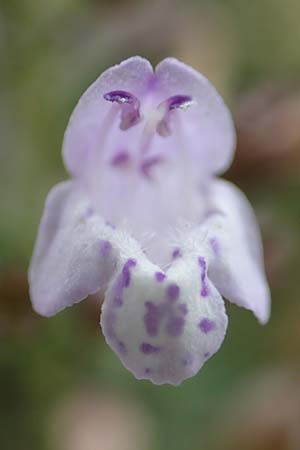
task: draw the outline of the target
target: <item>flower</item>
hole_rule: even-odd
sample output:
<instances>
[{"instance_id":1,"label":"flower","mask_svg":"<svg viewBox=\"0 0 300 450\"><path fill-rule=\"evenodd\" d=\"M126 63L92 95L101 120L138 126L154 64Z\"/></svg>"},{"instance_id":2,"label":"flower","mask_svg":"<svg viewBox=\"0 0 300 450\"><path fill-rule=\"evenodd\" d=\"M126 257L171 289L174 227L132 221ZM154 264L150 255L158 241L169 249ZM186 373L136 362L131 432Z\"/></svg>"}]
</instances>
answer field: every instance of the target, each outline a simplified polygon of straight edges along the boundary
<instances>
[{"instance_id":1,"label":"flower","mask_svg":"<svg viewBox=\"0 0 300 450\"><path fill-rule=\"evenodd\" d=\"M157 384L178 384L197 373L202 366L219 348L225 336L227 320L223 298L253 311L261 323L268 321L270 298L264 272L262 250L258 228L250 206L242 193L233 185L216 177L231 164L235 145L235 132L229 111L216 91L206 78L188 66L172 58L164 59L154 70L148 61L140 57L133 57L105 71L84 94L73 112L65 134L63 149L64 163L72 178L54 187L48 196L29 272L31 299L35 310L45 316L50 316L96 292L104 295L101 318L101 326L107 342L137 379L148 379Z\"/></svg>"}]
</instances>

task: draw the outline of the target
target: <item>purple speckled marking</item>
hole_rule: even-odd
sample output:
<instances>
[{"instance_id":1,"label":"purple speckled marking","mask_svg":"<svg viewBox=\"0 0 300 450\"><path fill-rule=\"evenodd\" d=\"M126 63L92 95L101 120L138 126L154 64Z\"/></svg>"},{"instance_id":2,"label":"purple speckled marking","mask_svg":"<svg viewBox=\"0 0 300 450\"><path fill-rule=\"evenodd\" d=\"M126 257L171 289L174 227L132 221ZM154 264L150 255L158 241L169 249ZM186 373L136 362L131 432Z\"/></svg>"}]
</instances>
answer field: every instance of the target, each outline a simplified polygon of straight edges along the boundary
<instances>
[{"instance_id":1,"label":"purple speckled marking","mask_svg":"<svg viewBox=\"0 0 300 450\"><path fill-rule=\"evenodd\" d=\"M182 303L178 305L179 310L182 315L186 315L188 313L188 309L186 304L184 303Z\"/></svg>"},{"instance_id":2,"label":"purple speckled marking","mask_svg":"<svg viewBox=\"0 0 300 450\"><path fill-rule=\"evenodd\" d=\"M204 358L208 358L210 356L210 352L205 352L204 354Z\"/></svg>"},{"instance_id":3,"label":"purple speckled marking","mask_svg":"<svg viewBox=\"0 0 300 450\"><path fill-rule=\"evenodd\" d=\"M101 254L105 259L110 254L112 247L112 246L110 242L106 240L102 240L100 243L100 250Z\"/></svg>"},{"instance_id":4,"label":"purple speckled marking","mask_svg":"<svg viewBox=\"0 0 300 450\"><path fill-rule=\"evenodd\" d=\"M179 297L180 289L178 285L174 284L171 284L167 287L166 292L166 299L171 302L175 302L178 298Z\"/></svg>"},{"instance_id":5,"label":"purple speckled marking","mask_svg":"<svg viewBox=\"0 0 300 450\"><path fill-rule=\"evenodd\" d=\"M166 276L164 273L160 272L156 272L155 275L156 280L159 282L161 282L165 280Z\"/></svg>"},{"instance_id":6,"label":"purple speckled marking","mask_svg":"<svg viewBox=\"0 0 300 450\"><path fill-rule=\"evenodd\" d=\"M172 259L176 259L183 256L182 255L182 254L180 249L178 248L177 248L173 250L172 255Z\"/></svg>"},{"instance_id":7,"label":"purple speckled marking","mask_svg":"<svg viewBox=\"0 0 300 450\"><path fill-rule=\"evenodd\" d=\"M151 373L152 372L151 368L147 368L149 367L145 368L144 371L145 375L147 375Z\"/></svg>"},{"instance_id":8,"label":"purple speckled marking","mask_svg":"<svg viewBox=\"0 0 300 450\"><path fill-rule=\"evenodd\" d=\"M206 268L207 270L205 258L201 256L198 259L199 264L201 268L201 277L202 287L200 293L202 297L207 297L209 294L209 289L206 282Z\"/></svg>"},{"instance_id":9,"label":"purple speckled marking","mask_svg":"<svg viewBox=\"0 0 300 450\"><path fill-rule=\"evenodd\" d=\"M177 306L176 300L179 298L179 287L175 284L170 284L166 290L166 297L165 301L158 304L149 301L145 302L146 312L144 316L144 322L147 334L152 337L157 336L162 322L164 322L164 331L170 336L175 337L180 336L183 332L185 321L183 317L187 312L187 308L185 304L178 305L178 309L176 312Z\"/></svg>"},{"instance_id":10,"label":"purple speckled marking","mask_svg":"<svg viewBox=\"0 0 300 450\"><path fill-rule=\"evenodd\" d=\"M111 161L111 165L114 167L122 167L126 165L127 165L130 160L130 156L128 151L124 150L125 151L120 151L113 157Z\"/></svg>"},{"instance_id":11,"label":"purple speckled marking","mask_svg":"<svg viewBox=\"0 0 300 450\"><path fill-rule=\"evenodd\" d=\"M149 343L143 342L140 346L139 348L141 352L147 355L153 354L157 354L161 351L161 347L155 346Z\"/></svg>"},{"instance_id":12,"label":"purple speckled marking","mask_svg":"<svg viewBox=\"0 0 300 450\"><path fill-rule=\"evenodd\" d=\"M220 248L219 241L214 237L209 240L210 245L216 257L217 256L220 254Z\"/></svg>"},{"instance_id":13,"label":"purple speckled marking","mask_svg":"<svg viewBox=\"0 0 300 450\"><path fill-rule=\"evenodd\" d=\"M215 322L210 320L211 319L205 318L203 319L202 319L198 325L198 326L202 332L206 334L212 331L216 328L216 326Z\"/></svg>"},{"instance_id":14,"label":"purple speckled marking","mask_svg":"<svg viewBox=\"0 0 300 450\"><path fill-rule=\"evenodd\" d=\"M184 327L185 321L182 317L178 317L175 316L171 317L167 324L166 329L167 332L170 336L175 337L182 335Z\"/></svg>"},{"instance_id":15,"label":"purple speckled marking","mask_svg":"<svg viewBox=\"0 0 300 450\"><path fill-rule=\"evenodd\" d=\"M130 268L134 267L137 263L136 260L132 259L128 259L123 268L122 272L118 277L114 288L113 295L113 306L116 307L121 307L123 304L123 289L129 287L131 278L130 272Z\"/></svg>"},{"instance_id":16,"label":"purple speckled marking","mask_svg":"<svg viewBox=\"0 0 300 450\"><path fill-rule=\"evenodd\" d=\"M130 272L130 268L136 266L137 263L135 259L128 259L124 266L122 271L123 281L123 287L126 288L129 286L131 277Z\"/></svg>"},{"instance_id":17,"label":"purple speckled marking","mask_svg":"<svg viewBox=\"0 0 300 450\"><path fill-rule=\"evenodd\" d=\"M144 317L144 322L147 332L150 336L157 336L159 324L161 319L160 308L153 303L151 302L146 302L145 305L147 311Z\"/></svg>"}]
</instances>

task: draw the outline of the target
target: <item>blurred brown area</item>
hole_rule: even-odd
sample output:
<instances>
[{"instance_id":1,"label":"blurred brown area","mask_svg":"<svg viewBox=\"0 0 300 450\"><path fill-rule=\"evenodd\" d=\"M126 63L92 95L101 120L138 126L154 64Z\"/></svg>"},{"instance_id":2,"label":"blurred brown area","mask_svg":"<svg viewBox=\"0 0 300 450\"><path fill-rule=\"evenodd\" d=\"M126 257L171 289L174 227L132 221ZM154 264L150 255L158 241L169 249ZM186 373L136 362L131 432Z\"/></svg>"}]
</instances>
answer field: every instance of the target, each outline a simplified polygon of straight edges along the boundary
<instances>
[{"instance_id":1,"label":"blurred brown area","mask_svg":"<svg viewBox=\"0 0 300 450\"><path fill-rule=\"evenodd\" d=\"M252 379L237 392L233 395L222 415L220 430L222 437L222 444L217 446L218 449L231 450L239 449L250 450L254 449L261 450L298 450L300 440L300 389L299 372L274 367L269 372L263 373Z\"/></svg>"},{"instance_id":2,"label":"blurred brown area","mask_svg":"<svg viewBox=\"0 0 300 450\"><path fill-rule=\"evenodd\" d=\"M167 450L218 450L299 450L300 360L299 294L300 238L300 82L299 29L300 4L298 0L203 1L71 0L0 0L0 131L1 139L0 164L0 447L9 450L135 450ZM233 111L238 138L236 158L226 176L241 187L253 205L261 226L264 243L266 268L272 291L273 305L271 320L266 327L260 327L248 312L227 304L230 323L228 334L221 350L198 375L178 388L152 386L148 383L135 381L105 344L99 326L100 299L91 298L51 319L40 318L32 310L28 294L27 269L45 196L51 186L66 177L60 154L62 138L72 108L83 91L106 68L135 53L145 56L155 64L165 56L175 56L194 66L214 83Z\"/></svg>"}]
</instances>

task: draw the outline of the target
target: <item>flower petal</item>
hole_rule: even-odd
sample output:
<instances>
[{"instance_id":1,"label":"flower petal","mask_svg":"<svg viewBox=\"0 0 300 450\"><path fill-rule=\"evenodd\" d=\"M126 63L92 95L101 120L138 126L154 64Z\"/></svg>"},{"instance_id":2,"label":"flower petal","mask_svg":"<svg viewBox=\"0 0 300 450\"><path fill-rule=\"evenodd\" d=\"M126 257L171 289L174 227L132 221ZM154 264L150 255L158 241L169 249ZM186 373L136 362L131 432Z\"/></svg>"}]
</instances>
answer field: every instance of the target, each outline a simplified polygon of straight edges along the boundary
<instances>
[{"instance_id":1,"label":"flower petal","mask_svg":"<svg viewBox=\"0 0 300 450\"><path fill-rule=\"evenodd\" d=\"M48 196L40 226L38 236L29 271L30 289L31 297L34 309L39 313L45 316L50 316L65 308L83 299L89 294L97 292L101 288L105 289L108 281L115 267L115 250L111 245L109 236L111 232L99 217L94 215L87 197L77 186L75 182L63 182L54 187Z\"/></svg>"},{"instance_id":2,"label":"flower petal","mask_svg":"<svg viewBox=\"0 0 300 450\"><path fill-rule=\"evenodd\" d=\"M112 67L105 71L87 90L80 99L71 116L65 135L63 150L64 161L67 168L73 176L84 176L88 170L88 177L92 176L90 171L97 163L97 157L102 158L101 149L106 148L105 142L115 135L114 144L109 142L107 146L111 150L117 150L121 143L120 151L126 148L126 142L135 142L136 131L135 126L125 132L119 128L119 121L115 120L119 110L117 105L112 106L110 102L106 101L103 97L107 92L118 90L128 91L132 94L138 97L144 93L153 73L152 65L145 59L137 56L128 59L119 64ZM111 153L110 157L115 156ZM97 169L99 172L99 164Z\"/></svg>"},{"instance_id":3,"label":"flower petal","mask_svg":"<svg viewBox=\"0 0 300 450\"><path fill-rule=\"evenodd\" d=\"M189 66L173 58L167 58L158 64L155 71L157 77L160 90L164 93L165 97L171 97L180 94L191 97L197 103L184 111L179 113L178 118L179 126L174 127L177 131L165 138L169 140L171 145L178 147L178 144L182 145L186 151L192 155L196 164L198 161L198 169L203 172L216 174L224 172L230 165L232 160L236 142L235 131L230 112L215 89L204 76Z\"/></svg>"},{"instance_id":4,"label":"flower petal","mask_svg":"<svg viewBox=\"0 0 300 450\"><path fill-rule=\"evenodd\" d=\"M110 285L102 307L101 325L107 342L120 358L124 365L139 379L148 379L157 384L167 383L176 385L197 373L202 366L219 348L226 332L227 322L223 299L208 278L204 255L177 259L166 273L161 272L158 267L149 262L145 257L127 260Z\"/></svg>"},{"instance_id":5,"label":"flower petal","mask_svg":"<svg viewBox=\"0 0 300 450\"><path fill-rule=\"evenodd\" d=\"M208 239L216 257L210 266L209 273L210 278L222 295L230 301L253 311L261 323L267 322L270 312L270 295L264 269L262 245L258 226L250 204L242 192L229 182L218 180L213 184L211 201L212 210L219 211L221 215L215 214L208 218L207 226L209 230Z\"/></svg>"}]
</instances>

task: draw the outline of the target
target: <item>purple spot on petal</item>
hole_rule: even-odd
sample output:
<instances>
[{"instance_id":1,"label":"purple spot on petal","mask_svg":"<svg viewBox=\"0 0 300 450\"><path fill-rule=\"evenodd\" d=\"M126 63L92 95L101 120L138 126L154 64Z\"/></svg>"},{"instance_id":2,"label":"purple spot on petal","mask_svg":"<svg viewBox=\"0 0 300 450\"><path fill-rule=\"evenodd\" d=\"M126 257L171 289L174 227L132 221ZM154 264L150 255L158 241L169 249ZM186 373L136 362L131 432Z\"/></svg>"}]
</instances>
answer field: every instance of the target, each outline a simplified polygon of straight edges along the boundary
<instances>
[{"instance_id":1,"label":"purple spot on petal","mask_svg":"<svg viewBox=\"0 0 300 450\"><path fill-rule=\"evenodd\" d=\"M123 287L126 288L129 286L131 277L130 274L130 268L136 266L137 263L135 259L128 259L124 266L122 271L123 283Z\"/></svg>"},{"instance_id":2,"label":"purple spot on petal","mask_svg":"<svg viewBox=\"0 0 300 450\"><path fill-rule=\"evenodd\" d=\"M141 352L147 355L154 354L156 354L160 352L161 350L161 348L157 346L152 345L149 343L143 342L140 346L139 348Z\"/></svg>"},{"instance_id":3,"label":"purple spot on petal","mask_svg":"<svg viewBox=\"0 0 300 450\"><path fill-rule=\"evenodd\" d=\"M119 152L113 157L111 161L111 165L115 167L119 167L127 165L130 159L130 155L129 155L128 151L124 150Z\"/></svg>"},{"instance_id":4,"label":"purple spot on petal","mask_svg":"<svg viewBox=\"0 0 300 450\"><path fill-rule=\"evenodd\" d=\"M147 375L151 373L153 371L151 369L147 367L147 368L144 369L145 376L146 375Z\"/></svg>"},{"instance_id":5,"label":"purple spot on petal","mask_svg":"<svg viewBox=\"0 0 300 450\"><path fill-rule=\"evenodd\" d=\"M188 309L186 304L184 303L182 303L178 305L179 310L181 314L186 315L188 313Z\"/></svg>"},{"instance_id":6,"label":"purple spot on petal","mask_svg":"<svg viewBox=\"0 0 300 450\"><path fill-rule=\"evenodd\" d=\"M205 352L204 354L204 358L208 358L210 355L210 353L209 352Z\"/></svg>"},{"instance_id":7,"label":"purple spot on petal","mask_svg":"<svg viewBox=\"0 0 300 450\"><path fill-rule=\"evenodd\" d=\"M175 337L180 336L183 332L183 330L185 322L183 318L174 316L174 317L171 318L167 324L166 329L167 333L171 336Z\"/></svg>"},{"instance_id":8,"label":"purple spot on petal","mask_svg":"<svg viewBox=\"0 0 300 450\"><path fill-rule=\"evenodd\" d=\"M147 332L150 336L156 336L158 333L158 329L160 318L160 312L159 308L153 303L151 302L147 302L146 301L145 306L147 310L146 314L144 316L144 322Z\"/></svg>"},{"instance_id":9,"label":"purple spot on petal","mask_svg":"<svg viewBox=\"0 0 300 450\"><path fill-rule=\"evenodd\" d=\"M209 289L206 282L206 272L207 268L205 259L203 258L205 257L200 256L198 259L199 264L201 268L201 277L202 287L200 293L202 297L207 297L209 294Z\"/></svg>"},{"instance_id":10,"label":"purple spot on petal","mask_svg":"<svg viewBox=\"0 0 300 450\"><path fill-rule=\"evenodd\" d=\"M167 276L163 273L161 272L156 272L155 275L156 280L159 282L165 281L164 280L166 277Z\"/></svg>"},{"instance_id":11,"label":"purple spot on petal","mask_svg":"<svg viewBox=\"0 0 300 450\"><path fill-rule=\"evenodd\" d=\"M205 318L203 319L202 319L198 325L198 326L202 332L206 334L212 331L216 328L216 326L215 322L210 320L211 319Z\"/></svg>"},{"instance_id":12,"label":"purple spot on petal","mask_svg":"<svg viewBox=\"0 0 300 450\"><path fill-rule=\"evenodd\" d=\"M176 258L182 257L182 254L180 249L179 248L175 248L177 249L174 249L172 253L172 258L174 259L178 259Z\"/></svg>"},{"instance_id":13,"label":"purple spot on petal","mask_svg":"<svg viewBox=\"0 0 300 450\"><path fill-rule=\"evenodd\" d=\"M112 248L112 246L110 242L106 240L104 240L100 242L100 250L101 254L103 257L107 257L110 253Z\"/></svg>"},{"instance_id":14,"label":"purple spot on petal","mask_svg":"<svg viewBox=\"0 0 300 450\"><path fill-rule=\"evenodd\" d=\"M178 298L179 297L180 289L177 284L171 284L167 287L166 292L166 299L171 302L175 302Z\"/></svg>"},{"instance_id":15,"label":"purple spot on petal","mask_svg":"<svg viewBox=\"0 0 300 450\"><path fill-rule=\"evenodd\" d=\"M131 277L130 272L130 268L136 266L136 260L132 259L128 259L123 268L122 272L117 278L116 283L114 287L112 297L113 295L113 306L116 307L121 307L123 304L123 290L129 286Z\"/></svg>"}]
</instances>

